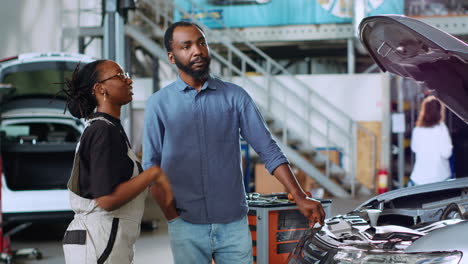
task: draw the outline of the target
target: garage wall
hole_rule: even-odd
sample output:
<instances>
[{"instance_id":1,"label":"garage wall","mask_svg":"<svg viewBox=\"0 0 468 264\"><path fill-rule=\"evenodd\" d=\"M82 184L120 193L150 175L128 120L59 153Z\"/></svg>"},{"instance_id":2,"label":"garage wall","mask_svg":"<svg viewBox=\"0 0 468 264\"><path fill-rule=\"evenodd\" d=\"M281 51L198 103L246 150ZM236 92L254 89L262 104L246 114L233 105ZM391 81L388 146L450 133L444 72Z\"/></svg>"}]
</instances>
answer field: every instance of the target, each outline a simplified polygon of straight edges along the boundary
<instances>
[{"instance_id":1,"label":"garage wall","mask_svg":"<svg viewBox=\"0 0 468 264\"><path fill-rule=\"evenodd\" d=\"M304 86L292 81L286 76L277 76L278 80L284 84L290 90L294 92L299 96L295 98L289 97L286 103L295 111L299 113L305 111L306 107L299 103L306 103L311 104L324 113L339 122L339 117L335 117L320 100L313 96L309 96L308 91L310 90L315 92L330 102L353 119L359 121L380 121L382 117L381 106L382 94L381 90L382 84L382 74L315 74L313 75L295 75L305 84L309 84L309 86ZM267 105L267 98L263 95L264 91L259 91L258 87L250 87L248 82L244 82L241 78L233 78L232 82L242 86L257 100L259 105ZM277 100L273 104L285 103L283 100L287 94L281 86L274 86L270 89ZM253 76L249 77L261 87L266 87L266 80L261 76Z\"/></svg>"},{"instance_id":2,"label":"garage wall","mask_svg":"<svg viewBox=\"0 0 468 264\"><path fill-rule=\"evenodd\" d=\"M382 88L382 78L381 74L322 74L320 75L298 75L297 77L306 83L310 83L313 88L316 92L336 106L341 110L346 113L353 119L359 121L381 121L382 117Z\"/></svg>"}]
</instances>

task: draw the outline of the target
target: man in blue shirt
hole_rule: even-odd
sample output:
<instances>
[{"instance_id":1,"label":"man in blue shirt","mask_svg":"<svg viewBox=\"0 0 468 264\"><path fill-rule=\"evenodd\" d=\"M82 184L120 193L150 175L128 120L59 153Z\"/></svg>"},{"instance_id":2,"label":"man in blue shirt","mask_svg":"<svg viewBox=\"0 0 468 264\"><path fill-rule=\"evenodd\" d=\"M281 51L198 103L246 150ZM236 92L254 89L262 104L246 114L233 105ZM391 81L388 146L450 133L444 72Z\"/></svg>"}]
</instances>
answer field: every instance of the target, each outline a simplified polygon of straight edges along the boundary
<instances>
[{"instance_id":1,"label":"man in blue shirt","mask_svg":"<svg viewBox=\"0 0 468 264\"><path fill-rule=\"evenodd\" d=\"M167 218L172 251L175 263L210 263L212 258L218 263L252 263L252 244L246 215L248 210L245 196L241 166L240 135L251 145L265 163L267 170L281 182L293 196L300 210L313 224L318 223L323 225L324 212L320 202L307 198L290 169L288 161L272 137L251 97L241 87L210 76L209 71L210 59L209 48L202 29L195 24L188 22L177 22L169 27L166 31L164 39L169 61L178 67L179 76L177 80L151 96L148 100L145 113L143 144L143 166L147 168L154 165L161 166L169 178L173 189L174 200L159 192L156 185L151 188L151 192L160 205Z\"/></svg>"}]
</instances>

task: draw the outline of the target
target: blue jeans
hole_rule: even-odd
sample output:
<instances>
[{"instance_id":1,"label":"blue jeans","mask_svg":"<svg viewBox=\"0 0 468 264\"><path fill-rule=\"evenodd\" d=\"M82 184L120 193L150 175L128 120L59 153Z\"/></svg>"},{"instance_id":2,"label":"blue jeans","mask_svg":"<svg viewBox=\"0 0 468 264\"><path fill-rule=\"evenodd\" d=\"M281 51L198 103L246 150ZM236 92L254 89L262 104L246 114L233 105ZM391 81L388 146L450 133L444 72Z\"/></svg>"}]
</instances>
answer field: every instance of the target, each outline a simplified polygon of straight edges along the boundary
<instances>
[{"instance_id":1,"label":"blue jeans","mask_svg":"<svg viewBox=\"0 0 468 264\"><path fill-rule=\"evenodd\" d=\"M249 264L253 263L252 250L252 243L250 231L248 225L247 217L245 216L240 220L225 224L193 224L184 220L179 217L169 221L168 226L172 252L175 264L210 264L213 258L216 264Z\"/></svg>"}]
</instances>

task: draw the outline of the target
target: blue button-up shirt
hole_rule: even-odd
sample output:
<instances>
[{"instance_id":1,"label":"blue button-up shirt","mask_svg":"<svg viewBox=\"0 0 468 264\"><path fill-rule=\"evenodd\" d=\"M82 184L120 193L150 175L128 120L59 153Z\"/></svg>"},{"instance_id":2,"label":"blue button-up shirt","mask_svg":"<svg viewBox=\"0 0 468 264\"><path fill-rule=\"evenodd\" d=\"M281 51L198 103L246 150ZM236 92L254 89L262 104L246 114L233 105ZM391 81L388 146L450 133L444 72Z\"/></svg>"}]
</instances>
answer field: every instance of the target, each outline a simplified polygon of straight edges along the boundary
<instances>
[{"instance_id":1,"label":"blue button-up shirt","mask_svg":"<svg viewBox=\"0 0 468 264\"><path fill-rule=\"evenodd\" d=\"M179 78L177 80L151 96L148 100L145 112L143 144L143 165L145 169L158 164L165 172L170 180L176 200L176 206L184 220L197 224L216 223L226 223L240 219L247 214L248 209L245 197L241 165L240 135L250 144L264 162L268 171L272 173L278 166L288 161L270 134L257 107L245 90L234 84L211 77L206 81L199 93Z\"/></svg>"}]
</instances>

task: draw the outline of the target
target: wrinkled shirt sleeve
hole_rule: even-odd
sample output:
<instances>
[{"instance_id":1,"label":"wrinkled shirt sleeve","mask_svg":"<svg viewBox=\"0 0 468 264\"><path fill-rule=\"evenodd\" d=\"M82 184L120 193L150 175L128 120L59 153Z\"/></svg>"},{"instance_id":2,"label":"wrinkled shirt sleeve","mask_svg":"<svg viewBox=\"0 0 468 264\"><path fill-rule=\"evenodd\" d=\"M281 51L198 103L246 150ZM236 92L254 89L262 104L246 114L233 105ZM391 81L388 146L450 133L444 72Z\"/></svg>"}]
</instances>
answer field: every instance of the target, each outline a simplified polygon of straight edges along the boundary
<instances>
[{"instance_id":1,"label":"wrinkled shirt sleeve","mask_svg":"<svg viewBox=\"0 0 468 264\"><path fill-rule=\"evenodd\" d=\"M415 127L412 132L411 139L411 150L416 153L419 151L420 147L419 144L420 146L419 138L421 138L417 135L417 131Z\"/></svg>"},{"instance_id":2,"label":"wrinkled shirt sleeve","mask_svg":"<svg viewBox=\"0 0 468 264\"><path fill-rule=\"evenodd\" d=\"M243 104L240 115L240 134L258 154L264 163L266 168L271 175L280 164L289 163L266 126L263 118L261 114L251 98L247 95L246 99Z\"/></svg>"},{"instance_id":3,"label":"wrinkled shirt sleeve","mask_svg":"<svg viewBox=\"0 0 468 264\"><path fill-rule=\"evenodd\" d=\"M453 148L451 140L447 126L442 121L441 126L441 130L440 149L440 153L443 158L448 159L452 154L452 148Z\"/></svg>"},{"instance_id":4,"label":"wrinkled shirt sleeve","mask_svg":"<svg viewBox=\"0 0 468 264\"><path fill-rule=\"evenodd\" d=\"M155 165L160 166L161 164L161 153L163 145L164 133L164 127L161 121L161 117L158 110L154 97L150 97L146 106L145 110L143 132L143 138L142 142L143 150L142 164L144 169L148 169L150 167Z\"/></svg>"}]
</instances>

